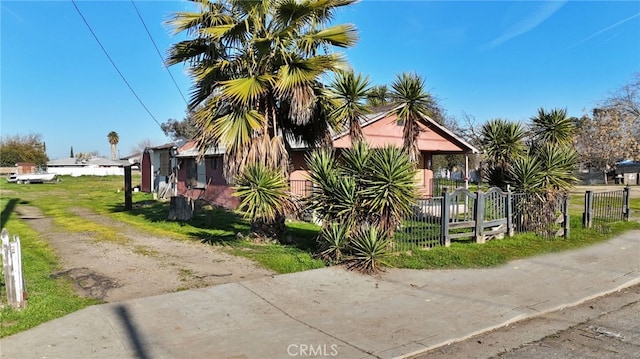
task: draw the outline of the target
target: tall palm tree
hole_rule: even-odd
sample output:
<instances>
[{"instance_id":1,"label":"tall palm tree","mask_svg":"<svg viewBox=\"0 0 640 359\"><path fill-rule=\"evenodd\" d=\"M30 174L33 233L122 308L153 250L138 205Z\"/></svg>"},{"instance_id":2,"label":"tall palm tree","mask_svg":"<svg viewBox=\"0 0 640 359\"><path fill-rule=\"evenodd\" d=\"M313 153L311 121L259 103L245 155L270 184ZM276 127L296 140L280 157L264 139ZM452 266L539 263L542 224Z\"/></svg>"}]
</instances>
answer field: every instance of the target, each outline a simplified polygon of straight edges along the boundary
<instances>
[{"instance_id":1,"label":"tall palm tree","mask_svg":"<svg viewBox=\"0 0 640 359\"><path fill-rule=\"evenodd\" d=\"M119 142L119 135L114 131L112 131L108 133L108 139L111 149L111 160L113 160L117 159L117 153L116 146Z\"/></svg>"},{"instance_id":2,"label":"tall palm tree","mask_svg":"<svg viewBox=\"0 0 640 359\"><path fill-rule=\"evenodd\" d=\"M418 139L420 131L419 123L420 119L430 115L429 109L432 101L430 94L425 90L424 81L419 75L403 73L402 75L398 75L392 85L393 90L392 95L393 102L399 106L394 111L397 116L397 121L403 124L404 149L412 162L416 162L420 154L418 147Z\"/></svg>"},{"instance_id":3,"label":"tall palm tree","mask_svg":"<svg viewBox=\"0 0 640 359\"><path fill-rule=\"evenodd\" d=\"M554 109L550 111L546 111L544 108L540 108L537 115L531 118L532 123L531 130L534 140L540 144L547 143L555 145L570 145L573 141L576 130L573 118L567 117L567 109Z\"/></svg>"},{"instance_id":4,"label":"tall palm tree","mask_svg":"<svg viewBox=\"0 0 640 359\"><path fill-rule=\"evenodd\" d=\"M172 45L166 62L170 65L187 62L194 83L189 109L194 111L194 119L199 131L196 141L202 152L212 145L224 147L226 152L225 177L232 181L247 163L260 163L286 172L288 162L287 150L290 138L316 145L326 139L328 131L328 113L323 106L320 76L346 67L346 61L341 55L331 52L334 46L344 48L352 46L358 41L355 26L350 24L328 25L337 9L352 4L357 0L288 0L278 1L260 0L256 1L236 0L190 0L199 5L199 12L178 12L169 22L176 33L185 32L192 38Z\"/></svg>"},{"instance_id":5,"label":"tall palm tree","mask_svg":"<svg viewBox=\"0 0 640 359\"><path fill-rule=\"evenodd\" d=\"M370 89L370 82L368 77L365 77L361 74L355 74L351 71L338 71L334 80L329 86L327 93L328 97L334 104L331 116L340 128L348 127L350 137L353 144L363 139L363 135L360 122L364 115L371 112L365 102Z\"/></svg>"}]
</instances>

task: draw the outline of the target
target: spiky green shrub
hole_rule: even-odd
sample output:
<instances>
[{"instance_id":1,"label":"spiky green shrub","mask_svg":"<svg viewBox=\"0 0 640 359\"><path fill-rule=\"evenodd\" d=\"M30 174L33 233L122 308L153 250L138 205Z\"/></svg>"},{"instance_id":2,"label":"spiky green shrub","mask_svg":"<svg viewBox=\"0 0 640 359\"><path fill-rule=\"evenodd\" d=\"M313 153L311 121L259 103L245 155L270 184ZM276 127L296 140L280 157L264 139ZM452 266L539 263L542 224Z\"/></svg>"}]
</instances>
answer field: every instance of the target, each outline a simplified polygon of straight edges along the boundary
<instances>
[{"instance_id":1,"label":"spiky green shrub","mask_svg":"<svg viewBox=\"0 0 640 359\"><path fill-rule=\"evenodd\" d=\"M284 230L284 219L286 215L295 213L298 207L289 190L289 185L282 172L257 163L248 165L242 173L237 177L234 195L242 199L239 208L245 216L251 219L252 224L251 228L254 233L270 236L276 236Z\"/></svg>"},{"instance_id":2,"label":"spiky green shrub","mask_svg":"<svg viewBox=\"0 0 640 359\"><path fill-rule=\"evenodd\" d=\"M339 263L349 254L349 245L350 239L347 235L347 227L337 223L333 223L323 228L320 234L321 241L320 254L323 259L331 263Z\"/></svg>"},{"instance_id":3,"label":"spiky green shrub","mask_svg":"<svg viewBox=\"0 0 640 359\"><path fill-rule=\"evenodd\" d=\"M390 241L383 231L382 231L375 226L371 226L367 228L361 228L355 232L354 236L350 243L350 247L352 251L352 255L349 261L349 268L357 270L364 273L374 273L379 272L382 266L389 265L386 261L390 254Z\"/></svg>"},{"instance_id":4,"label":"spiky green shrub","mask_svg":"<svg viewBox=\"0 0 640 359\"><path fill-rule=\"evenodd\" d=\"M315 150L307 159L310 174L315 190L308 203L309 209L314 211L325 227L319 239L321 249L320 256L329 261L348 261L352 268L370 271L370 260L377 261L379 248L376 243L385 241L389 245L389 240L378 240L374 242L361 242L343 249L345 243L353 243L358 234L362 237L363 228L375 228L375 236L382 238L392 238L394 231L405 215L411 212L417 196L415 180L416 168L405 151L395 147L372 149L364 142L355 142L352 148L345 149L341 154L340 159L336 159L332 150ZM361 265L356 263L363 261Z\"/></svg>"}]
</instances>

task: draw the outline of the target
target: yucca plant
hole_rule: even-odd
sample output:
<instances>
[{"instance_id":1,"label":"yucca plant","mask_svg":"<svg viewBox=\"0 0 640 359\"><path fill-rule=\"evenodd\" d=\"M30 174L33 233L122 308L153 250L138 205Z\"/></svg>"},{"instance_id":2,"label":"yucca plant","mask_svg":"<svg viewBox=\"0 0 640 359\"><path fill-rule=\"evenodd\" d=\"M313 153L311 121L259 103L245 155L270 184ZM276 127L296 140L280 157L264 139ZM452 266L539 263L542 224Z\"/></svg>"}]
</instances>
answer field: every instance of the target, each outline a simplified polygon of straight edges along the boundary
<instances>
[{"instance_id":1,"label":"yucca plant","mask_svg":"<svg viewBox=\"0 0 640 359\"><path fill-rule=\"evenodd\" d=\"M363 178L370 170L370 162L372 151L365 141L357 141L351 145L352 147L342 152L340 159L340 168L348 176L359 179Z\"/></svg>"},{"instance_id":2,"label":"yucca plant","mask_svg":"<svg viewBox=\"0 0 640 359\"><path fill-rule=\"evenodd\" d=\"M369 169L363 179L363 188L362 193L364 206L368 208L369 213L375 216L381 230L391 237L395 229L401 222L403 217L412 211L417 198L415 178L417 170L414 164L409 159L405 152L396 147L386 147L374 150L368 165Z\"/></svg>"},{"instance_id":3,"label":"yucca plant","mask_svg":"<svg viewBox=\"0 0 640 359\"><path fill-rule=\"evenodd\" d=\"M571 147L560 145L556 145L548 143L541 146L534 153L535 157L541 165L542 182L542 186L547 190L566 192L577 183L577 179L572 173L577 162L577 152Z\"/></svg>"},{"instance_id":4,"label":"yucca plant","mask_svg":"<svg viewBox=\"0 0 640 359\"><path fill-rule=\"evenodd\" d=\"M406 214L411 212L417 196L415 180L416 168L405 151L396 147L389 147L371 150L365 142L356 142L353 147L344 150L339 161L332 156L333 152L329 150L314 151L307 159L311 180L316 188L309 203L310 209L315 211L328 227L330 223L336 223L347 237L351 237L353 242L357 237L361 237L359 244L349 247L354 261L358 258L363 259L367 253L372 254L374 259L379 258L376 254L382 249L376 246L384 241L387 248L390 240L377 238L391 238L394 231ZM368 233L376 238L375 243L364 241L362 232L357 229L363 226L371 228ZM336 240L336 228L326 229L325 237L331 234L333 244ZM370 271L368 264L363 264L363 270ZM360 264L356 264L353 268L361 269ZM327 240L320 237L321 244ZM327 253L321 253L325 258L331 250Z\"/></svg>"},{"instance_id":5,"label":"yucca plant","mask_svg":"<svg viewBox=\"0 0 640 359\"><path fill-rule=\"evenodd\" d=\"M412 162L417 162L420 152L418 145L418 139L420 131L419 120L431 114L429 109L433 106L434 100L425 88L424 79L415 73L403 73L402 75L398 75L391 86L393 90L391 96L393 103L398 106L392 111L397 115L397 121L403 125L403 137L404 141L403 148Z\"/></svg>"},{"instance_id":6,"label":"yucca plant","mask_svg":"<svg viewBox=\"0 0 640 359\"><path fill-rule=\"evenodd\" d=\"M515 192L534 193L539 193L543 188L543 168L536 157L528 156L524 157L519 157L512 162L509 171L509 182Z\"/></svg>"},{"instance_id":7,"label":"yucca plant","mask_svg":"<svg viewBox=\"0 0 640 359\"><path fill-rule=\"evenodd\" d=\"M554 109L550 111L546 111L544 108L540 108L537 115L531 119L532 123L531 130L533 139L538 143L567 146L572 144L576 130L574 122L571 118L567 117L567 113L566 109Z\"/></svg>"},{"instance_id":8,"label":"yucca plant","mask_svg":"<svg viewBox=\"0 0 640 359\"><path fill-rule=\"evenodd\" d=\"M341 262L343 260L349 249L349 231L347 227L339 223L331 223L322 230L319 237L320 251L320 255L325 261L337 263Z\"/></svg>"},{"instance_id":9,"label":"yucca plant","mask_svg":"<svg viewBox=\"0 0 640 359\"><path fill-rule=\"evenodd\" d=\"M351 139L352 143L362 140L363 135L360 123L361 118L370 111L365 101L370 89L370 82L369 78L360 74L356 74L351 70L347 71L338 71L334 80L328 87L327 96L333 103L333 108L330 114L335 123L337 123L339 129L348 128L349 135Z\"/></svg>"},{"instance_id":10,"label":"yucca plant","mask_svg":"<svg viewBox=\"0 0 640 359\"><path fill-rule=\"evenodd\" d=\"M253 233L270 236L276 236L284 231L284 219L286 215L296 213L298 209L297 203L293 200L289 190L288 182L280 171L270 168L258 163L255 163L247 166L237 179L234 195L242 199L239 208L246 217L251 219Z\"/></svg>"},{"instance_id":11,"label":"yucca plant","mask_svg":"<svg viewBox=\"0 0 640 359\"><path fill-rule=\"evenodd\" d=\"M356 231L349 245L352 251L352 255L349 261L349 268L365 273L376 273L380 271L382 266L389 265L386 261L390 254L390 241L383 231L374 226L363 227Z\"/></svg>"},{"instance_id":12,"label":"yucca plant","mask_svg":"<svg viewBox=\"0 0 640 359\"><path fill-rule=\"evenodd\" d=\"M480 133L481 139L481 144L488 167L484 174L485 180L490 184L495 186L504 187L506 183L509 169L513 160L524 155L526 147L525 148L524 140L526 133L520 124L501 119L493 119L482 126Z\"/></svg>"},{"instance_id":13,"label":"yucca plant","mask_svg":"<svg viewBox=\"0 0 640 359\"><path fill-rule=\"evenodd\" d=\"M307 206L317 214L320 219L327 223L333 221L341 221L347 226L356 221L359 201L357 197L357 192L356 181L351 177L345 176L341 168L339 168L333 156L333 151L325 149L312 152L307 158L307 162L310 170L310 179L316 188L307 202Z\"/></svg>"}]
</instances>

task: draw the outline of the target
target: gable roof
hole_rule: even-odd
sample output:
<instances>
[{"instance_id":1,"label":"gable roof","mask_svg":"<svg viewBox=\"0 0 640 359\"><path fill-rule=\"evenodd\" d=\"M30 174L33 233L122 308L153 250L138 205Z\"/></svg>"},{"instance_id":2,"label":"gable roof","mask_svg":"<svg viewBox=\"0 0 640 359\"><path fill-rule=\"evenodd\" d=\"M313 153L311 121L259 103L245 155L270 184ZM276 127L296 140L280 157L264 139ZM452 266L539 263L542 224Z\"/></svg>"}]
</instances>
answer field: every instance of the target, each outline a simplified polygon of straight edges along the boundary
<instances>
[{"instance_id":1,"label":"gable roof","mask_svg":"<svg viewBox=\"0 0 640 359\"><path fill-rule=\"evenodd\" d=\"M423 116L420 121L426 129L431 130L463 150L464 153L479 153L479 150L457 135L428 116ZM385 105L373 109L372 113L365 115L360 122L364 133L366 127L370 126L382 120L395 116L393 112L401 107L403 105ZM332 136L334 142L349 136L348 129L345 130Z\"/></svg>"},{"instance_id":2,"label":"gable roof","mask_svg":"<svg viewBox=\"0 0 640 359\"><path fill-rule=\"evenodd\" d=\"M450 142L462 150L462 153L480 153L476 148L460 137L428 116L425 116L420 120L424 128L432 131L445 140ZM386 105L373 108L372 112L364 116L361 120L361 125L363 129L385 119L389 119L393 115L393 111L401 107L397 105ZM185 143L179 144L173 143L155 147L155 149L162 149L177 148L177 153L176 157L182 158L195 157L199 156L199 150L194 141L188 141ZM210 146L204 154L205 156L220 155L224 155L225 151L224 146ZM311 149L307 145L288 136L287 139L292 149L297 150ZM338 132L331 131L331 136L334 143L349 136L348 129ZM460 150L449 150L449 152L455 152L460 153Z\"/></svg>"}]
</instances>

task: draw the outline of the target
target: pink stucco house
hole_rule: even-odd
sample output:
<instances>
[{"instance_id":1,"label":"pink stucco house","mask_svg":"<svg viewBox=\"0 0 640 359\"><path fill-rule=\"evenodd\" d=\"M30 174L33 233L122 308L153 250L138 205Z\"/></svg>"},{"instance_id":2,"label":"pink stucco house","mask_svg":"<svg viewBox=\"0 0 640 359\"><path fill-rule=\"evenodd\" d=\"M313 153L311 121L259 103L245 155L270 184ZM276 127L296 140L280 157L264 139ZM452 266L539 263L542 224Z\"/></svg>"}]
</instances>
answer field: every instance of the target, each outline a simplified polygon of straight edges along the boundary
<instances>
[{"instance_id":1,"label":"pink stucco house","mask_svg":"<svg viewBox=\"0 0 640 359\"><path fill-rule=\"evenodd\" d=\"M169 153L170 160L165 156L166 166L173 167L163 179L171 186L170 195L186 196L195 199L202 199L213 204L235 209L239 203L238 199L232 196L233 190L223 177L222 172L225 150L212 148L206 152L203 161L197 162L198 150L192 141L183 144L170 146L161 146L156 151ZM419 170L416 180L421 197L432 196L430 182L433 177L432 162L433 155L450 154L466 154L479 153L474 147L430 118L426 117L419 122L421 130L418 147L421 153L418 165ZM391 114L393 107L388 106L379 108L362 120L362 128L365 140L374 148L390 145L403 146L403 125L397 122L395 115ZM292 193L302 196L310 193L305 156L313 149L294 145L290 156L291 166L290 177ZM350 147L351 141L348 133L333 134L333 146L338 150ZM153 155L143 156L142 171L143 191L155 192L144 185L154 183L150 175L145 175L145 168L149 171L153 166L145 163L145 157L149 162Z\"/></svg>"}]
</instances>

